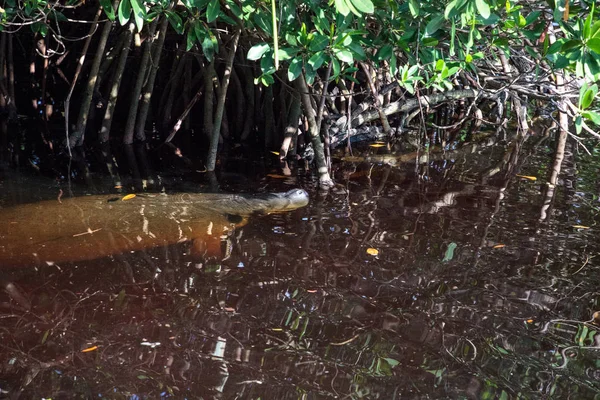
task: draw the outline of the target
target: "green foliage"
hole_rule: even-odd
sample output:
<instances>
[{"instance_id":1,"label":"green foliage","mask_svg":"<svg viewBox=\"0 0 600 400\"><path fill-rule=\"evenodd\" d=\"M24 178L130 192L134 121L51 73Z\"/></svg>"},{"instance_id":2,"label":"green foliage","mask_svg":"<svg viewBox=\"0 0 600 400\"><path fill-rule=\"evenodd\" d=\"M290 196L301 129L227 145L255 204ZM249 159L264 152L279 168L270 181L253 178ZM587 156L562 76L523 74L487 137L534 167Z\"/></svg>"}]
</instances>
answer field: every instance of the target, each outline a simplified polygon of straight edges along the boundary
<instances>
[{"instance_id":1,"label":"green foliage","mask_svg":"<svg viewBox=\"0 0 600 400\"><path fill-rule=\"evenodd\" d=\"M418 90L452 90L459 73L479 74L482 64L501 70L497 55L502 54L508 58L518 53L531 61L529 68L534 72L539 63L574 74L582 82L589 82L580 98L577 125L584 128L584 120L596 124L600 121L595 109L596 92L593 84L600 79L600 22L595 11L595 2L590 0L570 1L568 10L565 1L535 0L527 2L520 0L290 0L277 2L273 0L182 0L170 10L171 0L121 0L115 11L111 0L99 0L106 16L122 25L133 21L140 32L151 19L165 15L175 33L186 35L186 49L200 48L207 60L213 60L219 49L220 42L235 29L244 29L243 42L248 59L260 65L260 74L256 82L265 85L275 83L274 74L281 74L280 78L293 81L303 74L308 84L312 84L317 76L324 76L324 70L331 66L330 80L351 80L357 61L366 62L384 70L411 96ZM42 35L65 18L59 6L51 6L47 0L6 0L0 14L0 26L5 30L8 23L26 22L31 30Z\"/></svg>"}]
</instances>

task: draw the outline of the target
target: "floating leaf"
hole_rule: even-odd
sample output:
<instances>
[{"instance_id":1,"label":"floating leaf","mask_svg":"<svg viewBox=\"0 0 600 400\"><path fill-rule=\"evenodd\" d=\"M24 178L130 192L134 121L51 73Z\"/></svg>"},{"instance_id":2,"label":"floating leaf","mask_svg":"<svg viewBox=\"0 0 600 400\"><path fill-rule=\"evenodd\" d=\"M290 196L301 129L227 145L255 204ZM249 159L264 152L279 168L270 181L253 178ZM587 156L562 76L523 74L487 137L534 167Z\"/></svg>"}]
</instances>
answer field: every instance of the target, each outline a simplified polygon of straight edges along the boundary
<instances>
[{"instance_id":1,"label":"floating leaf","mask_svg":"<svg viewBox=\"0 0 600 400\"><path fill-rule=\"evenodd\" d=\"M125 196L120 200L124 201L132 199L136 197L136 195L134 194L129 194Z\"/></svg>"},{"instance_id":2,"label":"floating leaf","mask_svg":"<svg viewBox=\"0 0 600 400\"><path fill-rule=\"evenodd\" d=\"M279 152L273 151L270 152L273 154L279 156Z\"/></svg>"},{"instance_id":3,"label":"floating leaf","mask_svg":"<svg viewBox=\"0 0 600 400\"><path fill-rule=\"evenodd\" d=\"M518 173L516 176L521 178L526 179L533 181L536 181L537 179L537 177L533 176L519 175Z\"/></svg>"},{"instance_id":4,"label":"floating leaf","mask_svg":"<svg viewBox=\"0 0 600 400\"><path fill-rule=\"evenodd\" d=\"M507 245L503 244L496 244L498 245L494 245L493 248L496 249L504 248Z\"/></svg>"},{"instance_id":5,"label":"floating leaf","mask_svg":"<svg viewBox=\"0 0 600 400\"><path fill-rule=\"evenodd\" d=\"M289 177L287 176L276 174L267 174L267 177L278 179L285 179Z\"/></svg>"},{"instance_id":6,"label":"floating leaf","mask_svg":"<svg viewBox=\"0 0 600 400\"><path fill-rule=\"evenodd\" d=\"M574 225L571 227L578 229L590 229L590 227L582 225Z\"/></svg>"},{"instance_id":7,"label":"floating leaf","mask_svg":"<svg viewBox=\"0 0 600 400\"><path fill-rule=\"evenodd\" d=\"M380 148L385 146L385 144L379 143L372 143L374 144L370 144L369 146L375 148Z\"/></svg>"},{"instance_id":8,"label":"floating leaf","mask_svg":"<svg viewBox=\"0 0 600 400\"><path fill-rule=\"evenodd\" d=\"M81 350L82 353L85 353L94 351L98 349L98 346L94 346Z\"/></svg>"},{"instance_id":9,"label":"floating leaf","mask_svg":"<svg viewBox=\"0 0 600 400\"><path fill-rule=\"evenodd\" d=\"M449 244L444 257L442 261L445 262L451 261L452 260L454 255L454 251L457 247L457 244L453 242Z\"/></svg>"},{"instance_id":10,"label":"floating leaf","mask_svg":"<svg viewBox=\"0 0 600 400\"><path fill-rule=\"evenodd\" d=\"M379 254L379 251L377 249L373 248L369 248L366 250L367 254L375 256Z\"/></svg>"}]
</instances>

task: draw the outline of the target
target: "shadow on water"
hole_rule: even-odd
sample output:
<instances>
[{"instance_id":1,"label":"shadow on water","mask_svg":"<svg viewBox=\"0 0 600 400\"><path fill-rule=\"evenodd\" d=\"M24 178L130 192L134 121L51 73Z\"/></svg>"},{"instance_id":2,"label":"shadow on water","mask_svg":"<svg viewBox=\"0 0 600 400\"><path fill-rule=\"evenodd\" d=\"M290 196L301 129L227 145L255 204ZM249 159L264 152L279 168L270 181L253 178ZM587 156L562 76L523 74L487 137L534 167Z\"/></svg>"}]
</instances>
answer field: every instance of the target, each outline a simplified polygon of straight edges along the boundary
<instances>
[{"instance_id":1,"label":"shadow on water","mask_svg":"<svg viewBox=\"0 0 600 400\"><path fill-rule=\"evenodd\" d=\"M357 160L335 164L338 186L328 193L315 191L312 180L293 169L263 177L251 190L282 191L298 185L310 191L310 206L283 214L257 216L222 239L222 256L194 257L187 242L91 261L48 266L34 270L6 270L0 303L0 397L15 398L222 398L252 399L381 398L594 398L600 389L599 282L597 219L597 162L568 153L564 181L549 198L540 184L549 173L547 148L515 143L481 150L449 160L434 159L424 163L402 162L393 165ZM1 180L2 206L56 197L58 186L31 184L19 176Z\"/></svg>"}]
</instances>

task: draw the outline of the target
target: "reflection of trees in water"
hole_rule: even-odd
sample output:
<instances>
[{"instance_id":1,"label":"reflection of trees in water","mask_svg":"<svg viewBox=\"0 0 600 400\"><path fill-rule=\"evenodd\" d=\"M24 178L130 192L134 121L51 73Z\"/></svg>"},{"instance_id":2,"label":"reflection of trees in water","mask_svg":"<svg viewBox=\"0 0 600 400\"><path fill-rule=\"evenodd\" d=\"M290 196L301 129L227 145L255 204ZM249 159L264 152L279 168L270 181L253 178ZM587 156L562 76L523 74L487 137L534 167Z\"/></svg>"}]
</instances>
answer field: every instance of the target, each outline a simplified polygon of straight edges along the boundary
<instances>
[{"instance_id":1,"label":"reflection of trees in water","mask_svg":"<svg viewBox=\"0 0 600 400\"><path fill-rule=\"evenodd\" d=\"M537 397L541 395L590 397L597 392L597 320L589 320L598 307L594 261L585 259L595 251L591 234L560 228L571 215L556 214L550 225L538 224L541 199L538 186L514 176L533 155L508 145L506 153L467 164L457 159L449 166L438 160L414 173L384 166L359 165L347 178L343 190L313 195L310 207L290 214L272 215L235 231L222 244L226 260L193 258L187 243L119 256L113 264L106 260L38 271L31 279L16 279L27 302L1 297L1 387L21 388L24 399L35 394L57 397L62 393L90 395L116 393L153 397L171 391L176 396L297 399L302 397L395 398L442 398L508 396ZM492 172L483 179L469 169L476 163ZM367 254L368 247L379 250L377 256ZM447 252L453 242L456 248L451 256Z\"/></svg>"}]
</instances>

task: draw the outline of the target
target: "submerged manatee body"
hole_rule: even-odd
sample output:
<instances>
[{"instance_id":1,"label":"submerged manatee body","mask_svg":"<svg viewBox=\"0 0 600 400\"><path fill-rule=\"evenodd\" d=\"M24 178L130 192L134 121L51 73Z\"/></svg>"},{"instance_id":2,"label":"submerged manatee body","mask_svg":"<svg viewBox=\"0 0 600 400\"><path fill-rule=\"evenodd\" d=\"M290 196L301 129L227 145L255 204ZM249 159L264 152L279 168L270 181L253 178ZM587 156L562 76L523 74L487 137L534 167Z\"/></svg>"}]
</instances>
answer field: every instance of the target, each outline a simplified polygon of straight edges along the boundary
<instances>
[{"instance_id":1,"label":"submerged manatee body","mask_svg":"<svg viewBox=\"0 0 600 400\"><path fill-rule=\"evenodd\" d=\"M167 195L140 194L126 201L115 195L90 196L47 201L0 209L0 267L41 266L54 263L90 260L107 256L187 241L209 243L208 247L218 247L221 235L237 226L244 225L250 215L289 211L308 205L308 195L304 190L295 189L287 192L253 195L213 194L196 194L190 193Z\"/></svg>"}]
</instances>

